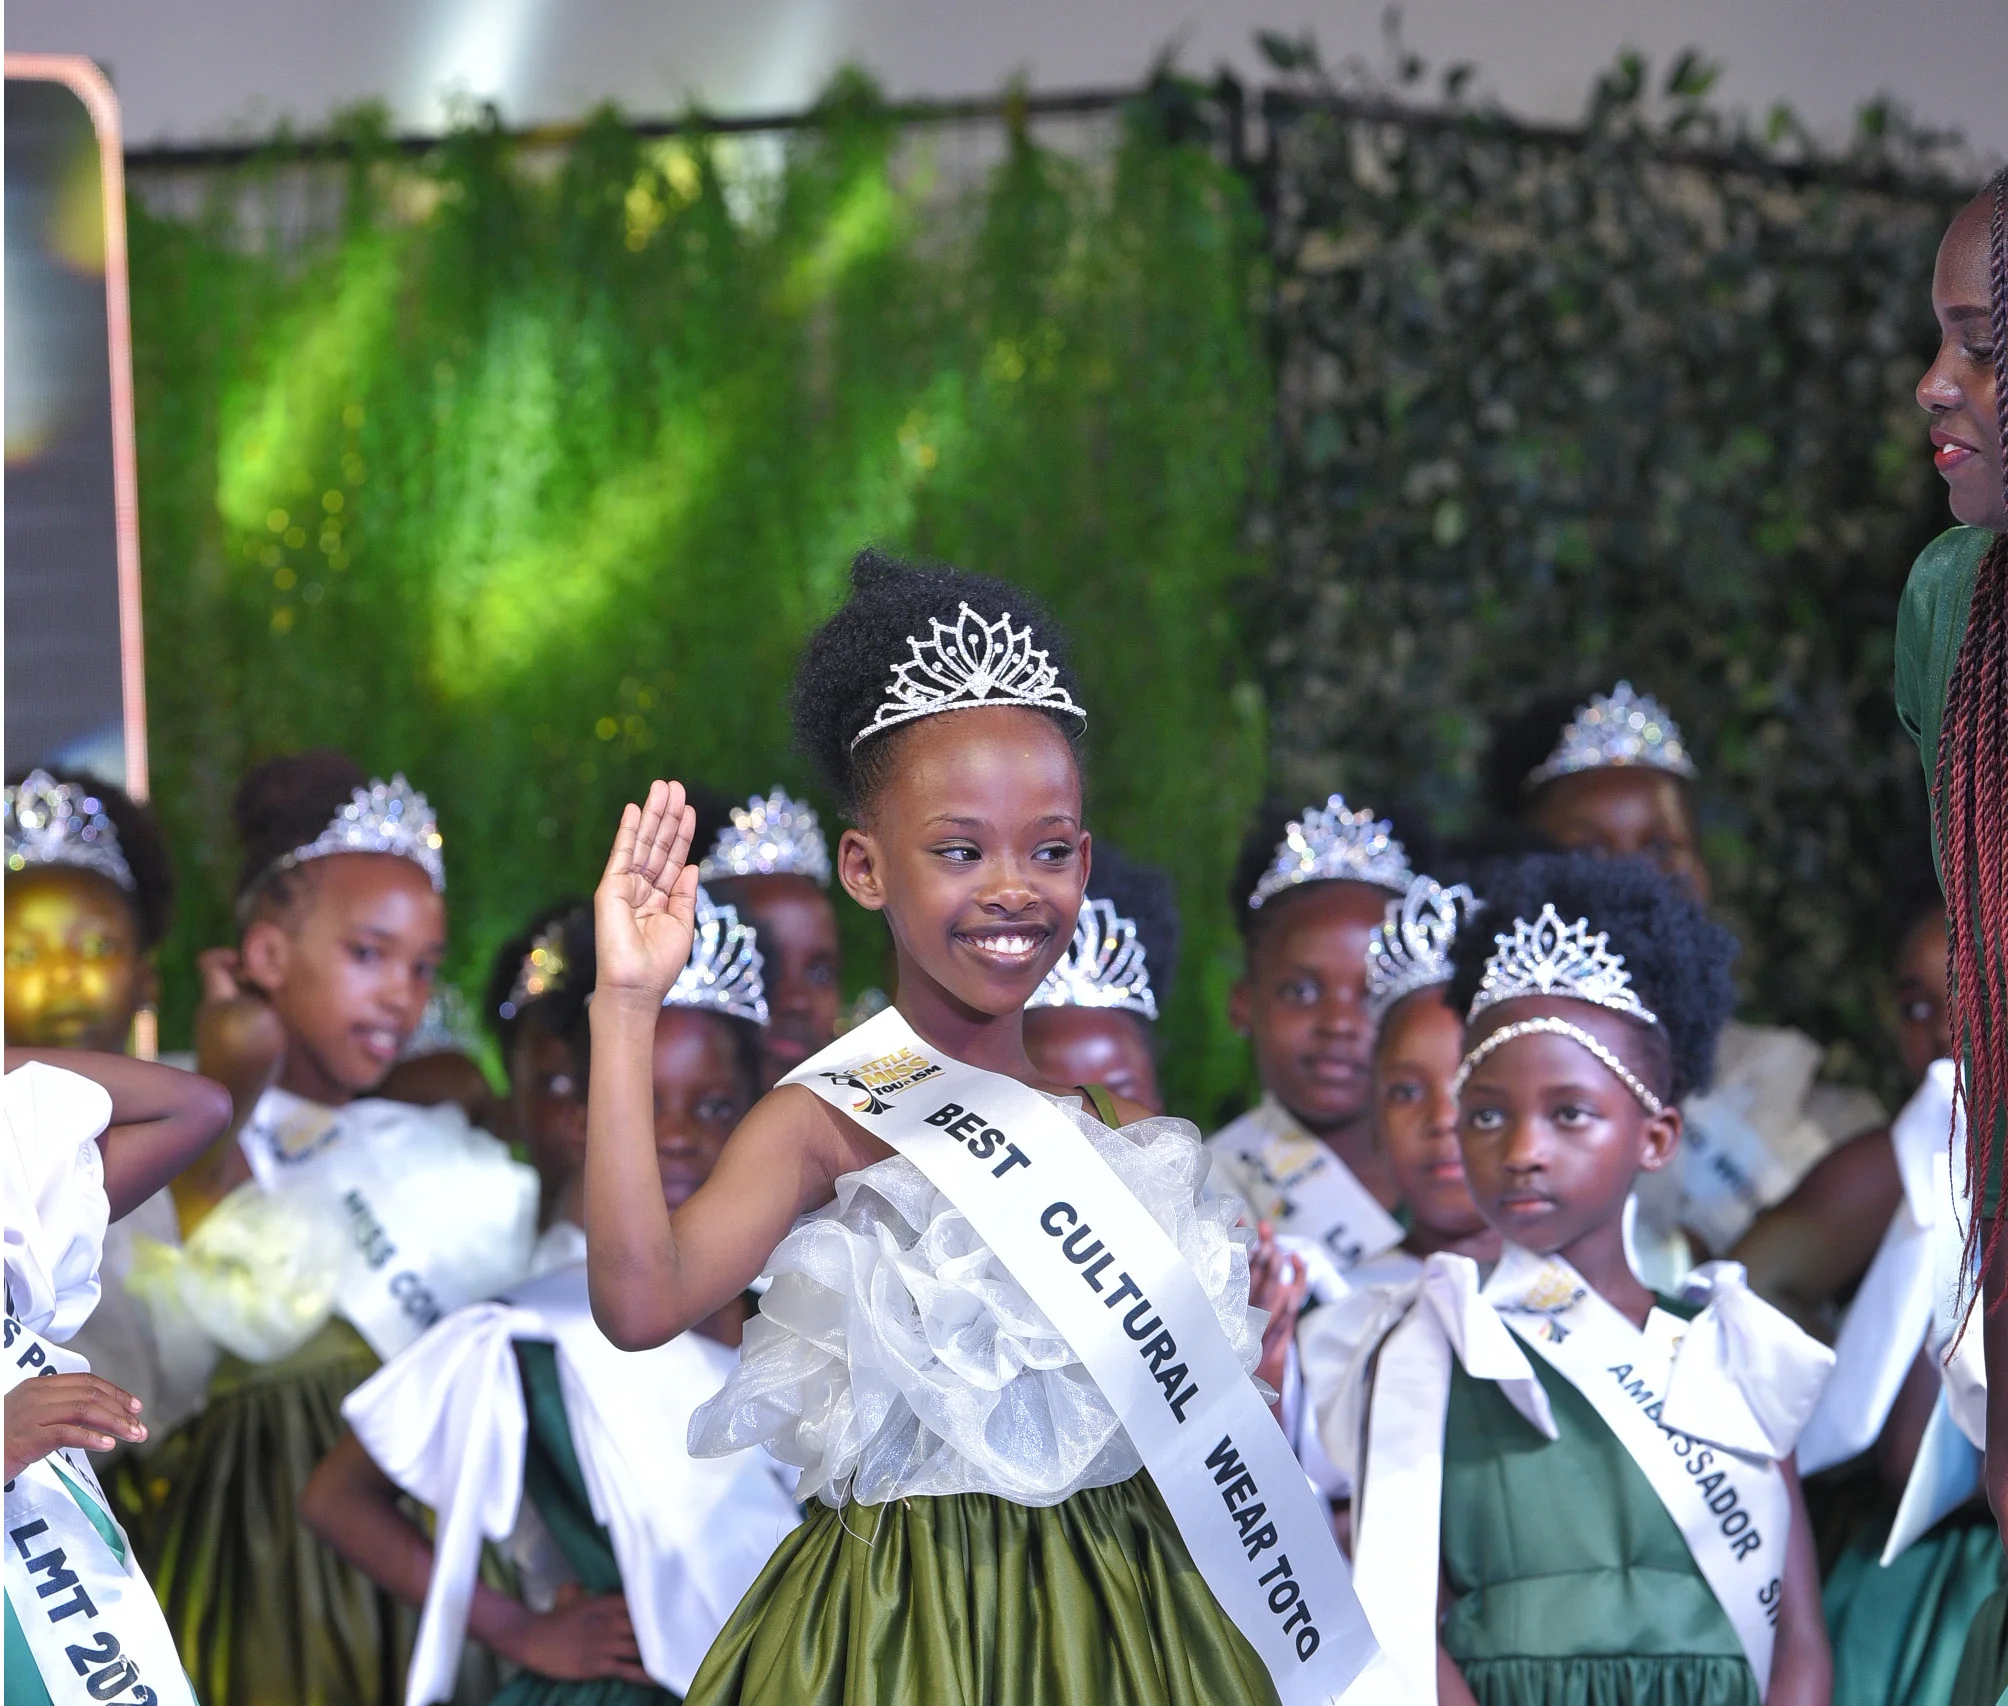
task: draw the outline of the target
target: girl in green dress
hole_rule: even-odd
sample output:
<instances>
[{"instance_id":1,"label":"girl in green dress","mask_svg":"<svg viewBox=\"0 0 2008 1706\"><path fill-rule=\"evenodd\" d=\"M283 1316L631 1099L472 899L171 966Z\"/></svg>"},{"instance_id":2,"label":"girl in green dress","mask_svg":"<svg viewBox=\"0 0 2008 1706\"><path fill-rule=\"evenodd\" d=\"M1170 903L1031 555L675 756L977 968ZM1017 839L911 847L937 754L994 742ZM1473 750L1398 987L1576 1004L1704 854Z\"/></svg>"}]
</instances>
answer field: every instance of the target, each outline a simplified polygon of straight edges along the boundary
<instances>
[{"instance_id":1,"label":"girl in green dress","mask_svg":"<svg viewBox=\"0 0 2008 1706\"><path fill-rule=\"evenodd\" d=\"M1186 1706L1278 1698L1257 1640L1351 1675L1368 1657L1326 1523L1248 1377L1263 1348L1238 1201L1200 1199L1205 1159L1194 1127L1040 1075L1024 1049L1023 1008L1073 937L1091 861L1074 739L1084 719L1058 629L1018 588L946 568L916 568L864 553L853 566L851 599L809 643L795 682L796 730L853 820L837 847L837 876L850 896L887 919L899 965L896 996L848 1074L811 1063L762 1099L728 1141L708 1182L674 1212L650 1189L648 1059L654 1012L687 953L696 881L682 789L659 782L626 814L596 897L598 981L592 1004L586 1207L593 1314L616 1345L657 1346L737 1294L764 1269L772 1278L727 1387L692 1418L692 1454L710 1457L758 1442L801 1469L810 1507L720 1635L687 1694L692 1703L788 1706ZM1195 1560L1158 1477L1190 1487L1217 1432L1145 1468L1136 1428L1173 1430L1154 1384L1147 1417L1114 1401L1022 1275L1060 1249L1054 1224L1013 1222L1038 1243L1008 1264L936 1178L861 1120L913 1118L933 1101L899 1092L941 1074L1015 1109L1002 1123L1048 1160L1023 1176L1114 1203L1180 1303L1110 1315L1107 1303L1139 1295L1126 1273L1069 1266L1065 1297L1097 1356L1116 1337L1122 1359L1177 1314L1182 1344L1203 1346L1243 1451L1262 1455L1267 1521L1290 1527L1285 1570L1270 1577L1275 1626L1237 1627L1202 1573L1226 1551ZM952 1104L975 1190L1026 1153ZM1104 1247L1077 1225L1066 1263L1090 1263ZM1315 1604L1281 1574L1326 1566ZM1220 1452L1237 1503L1257 1486ZM1226 1506L1209 1469L1203 1502Z\"/></svg>"},{"instance_id":2,"label":"girl in green dress","mask_svg":"<svg viewBox=\"0 0 2008 1706\"><path fill-rule=\"evenodd\" d=\"M1504 1241L1488 1276L1464 1254L1432 1254L1418 1281L1350 1297L1358 1352L1320 1420L1328 1453L1354 1471L1355 1578L1384 1651L1413 1698L1493 1706L1824 1706L1830 1679L1811 1538L1791 1461L1794 1437L1816 1400L1832 1356L1747 1291L1734 1267L1699 1269L1681 1297L1654 1296L1631 1270L1624 1237L1625 1204L1639 1175L1666 1166L1681 1138L1680 1096L1707 1083L1715 1036L1734 998L1727 970L1734 943L1706 918L1688 888L1641 860L1574 854L1533 855L1493 867L1482 880L1484 927L1458 934L1450 1003L1468 1015L1454 1090L1464 1171L1473 1200Z\"/></svg>"},{"instance_id":3,"label":"girl in green dress","mask_svg":"<svg viewBox=\"0 0 2008 1706\"><path fill-rule=\"evenodd\" d=\"M306 1519L335 1549L388 1591L429 1611L404 1698L413 1706L445 1698L464 1631L520 1668L495 1706L645 1706L679 1699L706 1648L797 1514L782 1471L760 1452L713 1464L685 1458L678 1429L657 1403L666 1388L684 1415L723 1383L744 1327L745 1303L737 1297L691 1333L636 1358L615 1353L592 1326L585 1299L582 1150L560 1182L532 1278L497 1301L457 1311L375 1375L344 1404L351 1429L314 1474L302 1506ZM760 1094L765 1000L753 933L699 890L697 951L666 998L656 1023L653 1062L656 1155L666 1203L680 1204L708 1177L720 1147ZM585 1047L582 994L593 982L590 915L582 914L545 959L561 953L567 985L543 1016L578 1055ZM521 1584L514 1597L476 1577L480 1540L506 1541ZM404 1509L406 1493L438 1513L439 1546ZM637 1436L644 1447L637 1459L619 1448Z\"/></svg>"},{"instance_id":4,"label":"girl in green dress","mask_svg":"<svg viewBox=\"0 0 2008 1706\"><path fill-rule=\"evenodd\" d=\"M1969 1254L1979 1265L1984 1311L1968 1328L1981 1334L1988 1367L2008 1366L2008 1223L1999 1212L2003 1150L2008 1146L2008 891L2008 542L2008 413L2008 174L2005 170L1960 212L1941 242L1931 290L1942 343L1916 394L1932 420L1931 441L1958 526L1934 541L1914 564L1899 613L1895 691L1900 717L1915 739L1931 790L1933 832L1947 904L1952 1034L1959 1043L1958 1093L1967 1110L1969 1191L1980 1207L1969 1232ZM1992 1703L2008 1685L2008 1590L1983 1605L1972 1626L1955 1700ZM1985 1426L1988 1495L1998 1521L2008 1521L2008 1384L1996 1379L1987 1391Z\"/></svg>"},{"instance_id":5,"label":"girl in green dress","mask_svg":"<svg viewBox=\"0 0 2008 1706\"><path fill-rule=\"evenodd\" d=\"M149 1304L221 1348L204 1409L148 1459L152 1504L135 1535L191 1678L207 1706L377 1706L399 1688L413 1632L406 1608L326 1550L299 1521L296 1505L310 1473L341 1433L341 1399L437 1316L522 1276L536 1235L537 1177L454 1107L421 1108L373 1096L422 1018L445 941L445 873L438 827L426 801L400 778L374 784L343 754L319 751L273 759L244 778L235 807L246 856L238 897L239 945L204 955L205 1000L197 1019L198 1062L233 1094L232 1127L174 1186L185 1242L162 1257L149 1282Z\"/></svg>"}]
</instances>

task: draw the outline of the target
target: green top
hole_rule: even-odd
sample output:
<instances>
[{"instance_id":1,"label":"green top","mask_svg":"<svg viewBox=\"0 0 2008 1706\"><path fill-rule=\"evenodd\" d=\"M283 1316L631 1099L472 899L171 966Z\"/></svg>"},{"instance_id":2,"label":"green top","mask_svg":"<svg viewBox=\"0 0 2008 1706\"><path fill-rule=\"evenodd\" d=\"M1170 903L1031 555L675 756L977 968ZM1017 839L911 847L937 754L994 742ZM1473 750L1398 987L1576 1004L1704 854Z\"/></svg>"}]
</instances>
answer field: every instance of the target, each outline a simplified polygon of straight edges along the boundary
<instances>
[{"instance_id":1,"label":"green top","mask_svg":"<svg viewBox=\"0 0 2008 1706\"><path fill-rule=\"evenodd\" d=\"M523 1384L527 1416L523 1495L535 1507L583 1592L596 1596L622 1591L622 1582L610 1535L594 1516L566 1416L557 1369L555 1345L542 1341L518 1340L514 1347ZM662 1706L679 1698L667 1690L621 1681L565 1682L520 1672L494 1699L490 1706Z\"/></svg>"},{"instance_id":2,"label":"green top","mask_svg":"<svg viewBox=\"0 0 2008 1706\"><path fill-rule=\"evenodd\" d=\"M1732 1625L1695 1563L1678 1527L1622 1444L1572 1384L1537 1355L1529 1358L1548 1395L1560 1437L1549 1442L1511 1405L1495 1382L1474 1379L1454 1364L1445 1424L1442 1560L1453 1603L1441 1630L1444 1645L1483 1706L1557 1706L1570 1701L1650 1701L1655 1706L1760 1706L1759 1687Z\"/></svg>"},{"instance_id":3,"label":"green top","mask_svg":"<svg viewBox=\"0 0 2008 1706\"><path fill-rule=\"evenodd\" d=\"M1900 602L1894 659L1895 695L1900 721L1917 745L1928 789L1935 796L1939 736L1951 676L1966 629L1979 563L1996 536L1981 527L1957 526L1941 534L1916 558ZM1932 826L1935 856L1937 852L1936 812L1934 808Z\"/></svg>"}]
</instances>

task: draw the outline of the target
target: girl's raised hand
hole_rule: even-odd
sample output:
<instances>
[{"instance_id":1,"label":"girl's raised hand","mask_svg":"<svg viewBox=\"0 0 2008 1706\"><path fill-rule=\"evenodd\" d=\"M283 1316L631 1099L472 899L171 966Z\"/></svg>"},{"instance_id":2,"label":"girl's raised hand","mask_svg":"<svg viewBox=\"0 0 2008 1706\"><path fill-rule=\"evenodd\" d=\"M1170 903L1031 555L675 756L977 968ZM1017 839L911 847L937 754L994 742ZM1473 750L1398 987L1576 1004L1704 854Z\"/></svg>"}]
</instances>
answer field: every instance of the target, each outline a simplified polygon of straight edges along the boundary
<instances>
[{"instance_id":1,"label":"girl's raised hand","mask_svg":"<svg viewBox=\"0 0 2008 1706\"><path fill-rule=\"evenodd\" d=\"M632 998L639 1004L657 1008L688 960L694 934L697 868L687 860L695 830L695 815L680 783L654 781L643 806L626 806L608 863L594 896L598 994Z\"/></svg>"}]
</instances>

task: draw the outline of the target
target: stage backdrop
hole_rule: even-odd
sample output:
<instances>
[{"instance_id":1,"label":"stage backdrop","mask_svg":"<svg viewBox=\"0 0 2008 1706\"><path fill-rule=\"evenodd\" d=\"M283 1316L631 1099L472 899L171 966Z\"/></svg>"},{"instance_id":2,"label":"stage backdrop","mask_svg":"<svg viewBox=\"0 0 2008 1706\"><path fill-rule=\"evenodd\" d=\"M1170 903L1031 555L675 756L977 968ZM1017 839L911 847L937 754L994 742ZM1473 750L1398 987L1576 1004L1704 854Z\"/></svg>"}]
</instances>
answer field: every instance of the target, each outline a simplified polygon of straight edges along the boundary
<instances>
[{"instance_id":1,"label":"stage backdrop","mask_svg":"<svg viewBox=\"0 0 2008 1706\"><path fill-rule=\"evenodd\" d=\"M1243 818L1265 786L1420 796L1448 828L1468 823L1483 716L1623 671L1667 697L1697 737L1724 907L1744 931L1751 1011L1844 1039L1852 1072L1890 1089L1878 1025L1885 937L1874 903L1888 857L1921 822L1887 699L1893 601L1912 552L1944 518L1908 390L1930 345L1930 254L1958 191L1930 145L1887 125L1843 163L1819 162L1785 123L1769 141L1711 135L1701 68L1679 67L1663 100L1635 67L1608 82L1583 138L1531 137L1479 114L1420 124L1342 104L1309 55L1276 43L1285 76L1260 130L1232 95L1170 83L1048 149L1009 121L988 131L990 162L898 123L854 80L786 140L645 140L608 115L570 139L511 139L480 122L416 157L352 120L345 166L303 166L286 146L228 171L135 161L134 294L156 792L182 861L183 913L165 957L167 1041L189 1036L195 949L229 937L230 789L249 761L328 741L429 791L447 834L454 976L472 993L495 943L549 897L591 885L621 802L665 770L738 791L805 779L786 738L789 661L865 540L933 554L1032 586L1073 625L1089 697L1094 828L1179 876L1189 937L1166 1069L1174 1106L1203 1115L1244 1090L1245 1054L1220 1017L1237 952L1223 888ZM852 988L885 977L876 923L847 907Z\"/></svg>"}]
</instances>

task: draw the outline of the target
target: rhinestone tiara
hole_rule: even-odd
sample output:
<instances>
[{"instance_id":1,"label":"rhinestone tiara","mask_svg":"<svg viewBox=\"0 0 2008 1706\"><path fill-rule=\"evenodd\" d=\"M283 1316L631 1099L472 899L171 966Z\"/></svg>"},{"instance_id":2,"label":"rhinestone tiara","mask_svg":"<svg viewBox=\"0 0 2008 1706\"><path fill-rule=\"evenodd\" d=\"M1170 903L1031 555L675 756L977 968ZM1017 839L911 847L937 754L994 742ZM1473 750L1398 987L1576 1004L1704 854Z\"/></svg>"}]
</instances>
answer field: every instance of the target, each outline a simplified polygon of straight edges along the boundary
<instances>
[{"instance_id":1,"label":"rhinestone tiara","mask_svg":"<svg viewBox=\"0 0 2008 1706\"><path fill-rule=\"evenodd\" d=\"M894 666L887 690L871 721L851 739L851 751L873 734L925 716L982 705L1012 705L1065 713L1085 723L1087 715L1061 683L1046 651L1032 644L1032 627L1013 628L1008 610L989 623L964 601L953 625L932 617L929 638L908 637L912 658Z\"/></svg>"},{"instance_id":2,"label":"rhinestone tiara","mask_svg":"<svg viewBox=\"0 0 2008 1706\"><path fill-rule=\"evenodd\" d=\"M135 893L138 885L102 801L85 785L60 782L40 768L32 770L18 786L4 789L4 850L7 871L19 873L38 866L61 866L96 873L128 893Z\"/></svg>"},{"instance_id":3,"label":"rhinestone tiara","mask_svg":"<svg viewBox=\"0 0 2008 1706\"><path fill-rule=\"evenodd\" d=\"M498 1016L505 1021L514 1020L531 1002L555 993L563 987L569 969L564 947L564 922L562 918L552 922L547 928L533 936L530 947L524 956L508 995L498 1008Z\"/></svg>"},{"instance_id":4,"label":"rhinestone tiara","mask_svg":"<svg viewBox=\"0 0 2008 1706\"><path fill-rule=\"evenodd\" d=\"M1503 1002L1527 996L1560 996L1584 1001L1657 1025L1657 1016L1636 997L1622 956L1609 950L1607 933L1592 933L1586 917L1566 925L1551 903L1545 903L1536 921L1515 918L1511 932L1495 935L1495 951L1487 961L1468 1018Z\"/></svg>"},{"instance_id":5,"label":"rhinestone tiara","mask_svg":"<svg viewBox=\"0 0 2008 1706\"><path fill-rule=\"evenodd\" d=\"M1073 937L1067 950L1027 1002L1027 1007L1073 1007L1124 1010L1154 1021L1160 1016L1146 965L1146 951L1133 920L1120 915L1110 900L1084 898Z\"/></svg>"},{"instance_id":6,"label":"rhinestone tiara","mask_svg":"<svg viewBox=\"0 0 2008 1706\"><path fill-rule=\"evenodd\" d=\"M1576 712L1550 756L1523 780L1523 788L1531 789L1556 778L1586 770L1610 767L1641 767L1661 770L1692 780L1697 774L1676 722L1653 696L1637 694L1628 681L1620 680L1609 695L1596 695Z\"/></svg>"},{"instance_id":7,"label":"rhinestone tiara","mask_svg":"<svg viewBox=\"0 0 2008 1706\"><path fill-rule=\"evenodd\" d=\"M434 813L424 794L412 788L400 772L387 783L374 779L367 788L359 788L315 840L274 861L265 876L321 858L344 853L388 854L410 860L425 872L436 894L445 892L442 840Z\"/></svg>"},{"instance_id":8,"label":"rhinestone tiara","mask_svg":"<svg viewBox=\"0 0 2008 1706\"><path fill-rule=\"evenodd\" d=\"M1414 879L1402 842L1393 835L1390 821L1376 820L1370 810L1349 811L1341 794L1333 793L1322 808L1307 809L1301 821L1291 821L1269 867L1248 899L1249 908L1258 908L1277 892L1295 885L1328 880L1350 880L1402 893Z\"/></svg>"},{"instance_id":9,"label":"rhinestone tiara","mask_svg":"<svg viewBox=\"0 0 2008 1706\"><path fill-rule=\"evenodd\" d=\"M1450 952L1461 922L1467 922L1481 908L1470 889L1462 883L1446 888L1427 875L1416 876L1401 899L1389 901L1383 923L1373 930L1367 950L1367 1005L1370 1018L1376 1025L1398 1001L1417 990L1447 983L1452 977Z\"/></svg>"},{"instance_id":10,"label":"rhinestone tiara","mask_svg":"<svg viewBox=\"0 0 2008 1706\"><path fill-rule=\"evenodd\" d=\"M741 921L734 906L714 902L702 885L697 889L695 927L689 959L663 1000L663 1007L681 1007L720 1013L766 1026L770 1018L762 974L763 958L757 946L753 927Z\"/></svg>"},{"instance_id":11,"label":"rhinestone tiara","mask_svg":"<svg viewBox=\"0 0 2008 1706\"><path fill-rule=\"evenodd\" d=\"M798 875L808 877L826 889L833 878L828 846L815 810L777 787L764 799L753 795L744 807L731 807L728 824L720 830L712 847L699 863L699 880L707 882L738 877L770 875Z\"/></svg>"}]
</instances>

